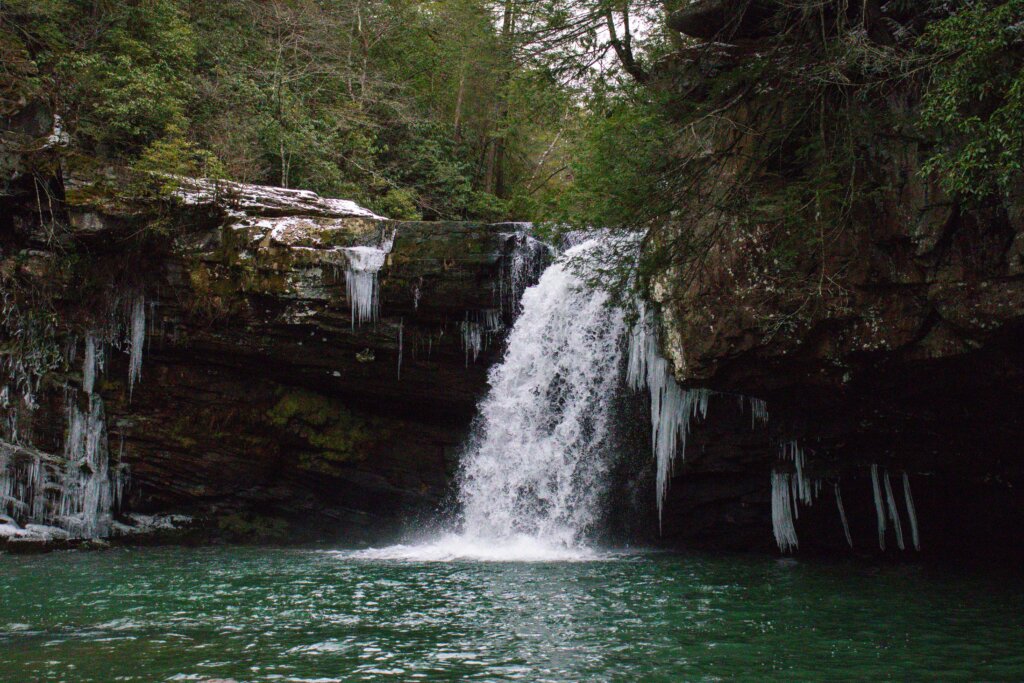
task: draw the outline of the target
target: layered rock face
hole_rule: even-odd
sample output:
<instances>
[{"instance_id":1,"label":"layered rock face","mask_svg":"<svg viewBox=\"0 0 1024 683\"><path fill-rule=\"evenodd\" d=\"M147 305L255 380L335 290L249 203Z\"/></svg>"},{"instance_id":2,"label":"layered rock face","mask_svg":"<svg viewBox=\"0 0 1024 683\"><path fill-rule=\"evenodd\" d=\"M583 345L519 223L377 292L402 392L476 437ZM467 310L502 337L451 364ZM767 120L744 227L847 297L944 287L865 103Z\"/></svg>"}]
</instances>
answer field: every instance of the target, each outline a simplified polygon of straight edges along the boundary
<instances>
[{"instance_id":1,"label":"layered rock face","mask_svg":"<svg viewBox=\"0 0 1024 683\"><path fill-rule=\"evenodd\" d=\"M1024 546L1024 463L1018 449L1024 437L1024 224L1018 200L979 208L959 206L919 171L927 152L913 136L896 132L878 146L870 172L877 191L852 207L849 224L832 226L821 250L797 257L804 281L783 286L773 276L779 257L777 237L767 231L735 231L708 252L706 273L695 281L665 277L653 289L662 303L664 352L673 359L677 377L688 386L713 389L707 422L695 424L684 465L674 478L665 513L665 542L745 548L774 546L771 521L771 472L785 474L791 487L798 476L794 456L782 447L795 441L804 454L803 474L816 486L811 505L800 503L795 525L800 550L850 552L839 506L847 519L854 552L880 552L878 515L884 517L886 553L898 553L897 518L908 553L913 546L909 502L916 512L922 553L1020 553ZM709 58L740 64L771 38L764 24L743 20L735 47L714 45L677 65L677 82L700 93ZM725 23L714 24L714 9L728 3L702 3L676 22L697 37L729 35ZM770 424L756 430L736 406L735 395L755 396L767 402ZM772 105L770 87L744 102L747 114ZM894 97L891 107L909 106Z\"/></svg>"},{"instance_id":2,"label":"layered rock face","mask_svg":"<svg viewBox=\"0 0 1024 683\"><path fill-rule=\"evenodd\" d=\"M441 506L487 373L518 310L518 297L546 265L548 251L515 224L425 223L388 221L349 202L321 198L309 192L175 178L173 198L143 211L96 200L95 188L68 182L70 229L52 249L45 249L45 220L10 226L4 266L28 287L49 281L53 318L47 341L61 349L30 399L22 399L13 385L8 413L18 417L18 432L5 434L8 443L33 444L41 451L62 454L70 405L100 402L113 468L124 467L129 477L120 506L135 513L185 513L230 539L251 541L309 537L351 541L380 537ZM8 461L31 464L30 454L13 452ZM18 239L38 246L15 251Z\"/></svg>"}]
</instances>

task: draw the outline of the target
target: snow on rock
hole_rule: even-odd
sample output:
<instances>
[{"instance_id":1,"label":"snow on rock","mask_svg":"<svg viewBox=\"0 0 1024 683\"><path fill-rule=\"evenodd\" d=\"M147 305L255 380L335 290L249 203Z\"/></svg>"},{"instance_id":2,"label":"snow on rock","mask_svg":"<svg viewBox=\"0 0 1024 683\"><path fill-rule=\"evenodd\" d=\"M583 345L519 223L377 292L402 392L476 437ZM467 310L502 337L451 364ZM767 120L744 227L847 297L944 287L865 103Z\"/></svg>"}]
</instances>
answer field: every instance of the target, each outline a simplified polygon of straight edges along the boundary
<instances>
[{"instance_id":1,"label":"snow on rock","mask_svg":"<svg viewBox=\"0 0 1024 683\"><path fill-rule=\"evenodd\" d=\"M141 535L164 531L172 531L186 527L194 523L194 518L188 515L178 514L169 514L147 515L135 513L131 513L125 516L125 521L118 521L113 523L111 529L111 536L126 536Z\"/></svg>"},{"instance_id":2,"label":"snow on rock","mask_svg":"<svg viewBox=\"0 0 1024 683\"><path fill-rule=\"evenodd\" d=\"M179 176L176 196L187 205L199 205L224 203L234 215L288 216L302 215L333 218L356 217L379 219L383 218L349 200L321 197L313 191L256 185L223 180Z\"/></svg>"}]
</instances>

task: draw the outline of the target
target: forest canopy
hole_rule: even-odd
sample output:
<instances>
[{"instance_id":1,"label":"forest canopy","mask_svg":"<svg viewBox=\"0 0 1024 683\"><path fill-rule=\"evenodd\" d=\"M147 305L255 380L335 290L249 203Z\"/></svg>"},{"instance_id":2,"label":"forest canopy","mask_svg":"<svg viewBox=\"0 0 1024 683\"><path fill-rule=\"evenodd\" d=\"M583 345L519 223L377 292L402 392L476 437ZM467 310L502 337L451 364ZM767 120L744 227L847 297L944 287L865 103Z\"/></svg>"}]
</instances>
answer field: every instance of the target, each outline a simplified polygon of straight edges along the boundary
<instances>
[{"instance_id":1,"label":"forest canopy","mask_svg":"<svg viewBox=\"0 0 1024 683\"><path fill-rule=\"evenodd\" d=\"M3 0L0 4L0 103L5 112L27 101L46 99L72 140L66 164L73 169L129 168L303 188L354 200L394 218L518 220L641 228L669 223L696 207L731 208L736 195L708 197L699 180L737 162L735 157L707 155L693 141L698 130L721 148L720 127L744 128L755 143L745 146L739 178L761 198L742 197L748 215L768 209L788 218L828 194L842 204L864 178L848 175L849 159L868 154L873 135L917 135L931 150L923 172L938 174L949 193L978 203L1010 190L1019 180L1024 141L1020 130L1023 0L970 2L822 2L815 0L734 0L717 35L693 39L679 24L679 11L711 2L629 0ZM693 54L699 47L747 40L757 38L759 50L740 62ZM764 106L764 123L738 111L771 91L786 99L785 111ZM908 115L898 121L884 101L898 93L912 100ZM701 69L699 89L686 84L693 64ZM763 17L756 36L748 31L749 17Z\"/></svg>"}]
</instances>

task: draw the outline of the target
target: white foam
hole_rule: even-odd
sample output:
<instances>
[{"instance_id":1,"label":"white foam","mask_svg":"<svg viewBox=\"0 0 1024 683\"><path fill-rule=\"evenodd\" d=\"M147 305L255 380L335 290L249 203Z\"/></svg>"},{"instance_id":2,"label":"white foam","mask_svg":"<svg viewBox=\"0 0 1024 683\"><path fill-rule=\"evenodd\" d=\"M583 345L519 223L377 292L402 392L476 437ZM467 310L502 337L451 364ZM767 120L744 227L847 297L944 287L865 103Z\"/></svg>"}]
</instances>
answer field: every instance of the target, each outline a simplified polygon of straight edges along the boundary
<instances>
[{"instance_id":1,"label":"white foam","mask_svg":"<svg viewBox=\"0 0 1024 683\"><path fill-rule=\"evenodd\" d=\"M401 544L387 547L350 551L330 551L331 555L345 559L377 561L432 562L475 561L480 562L558 562L591 561L608 559L614 556L583 545L568 546L547 542L534 536L520 534L495 541L451 533L421 544Z\"/></svg>"}]
</instances>

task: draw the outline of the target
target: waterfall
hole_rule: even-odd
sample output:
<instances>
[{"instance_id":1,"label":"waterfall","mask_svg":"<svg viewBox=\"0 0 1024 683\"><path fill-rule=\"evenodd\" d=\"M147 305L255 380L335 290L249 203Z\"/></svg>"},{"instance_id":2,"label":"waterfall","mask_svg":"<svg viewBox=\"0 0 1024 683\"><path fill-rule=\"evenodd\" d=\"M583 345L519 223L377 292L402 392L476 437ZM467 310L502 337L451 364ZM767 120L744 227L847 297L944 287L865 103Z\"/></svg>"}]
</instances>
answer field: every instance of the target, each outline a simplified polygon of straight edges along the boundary
<instances>
[{"instance_id":1,"label":"waterfall","mask_svg":"<svg viewBox=\"0 0 1024 683\"><path fill-rule=\"evenodd\" d=\"M613 401L620 386L625 321L623 311L609 304L609 293L589 286L574 273L567 260L594 247L593 241L572 248L562 260L547 268L536 285L524 291L520 314L509 335L504 359L489 372L490 391L480 404L476 429L463 454L459 480L459 519L448 532L423 544L364 551L361 556L374 558L449 559L460 557L501 560L568 559L593 556L587 545L599 520L608 479ZM472 329L486 328L488 320L472 321ZM477 345L475 333L467 346Z\"/></svg>"},{"instance_id":2,"label":"waterfall","mask_svg":"<svg viewBox=\"0 0 1024 683\"><path fill-rule=\"evenodd\" d=\"M609 462L607 457L613 395L618 387L624 319L622 311L607 304L608 293L588 286L572 273L564 260L546 270L537 285L523 294L522 312L511 333L505 358L490 374L491 391L480 406L480 431L463 460L460 496L465 534L477 538L508 540L524 534L554 547L571 547L583 541L597 520ZM590 247L594 243L585 243L567 252L567 258Z\"/></svg>"}]
</instances>

